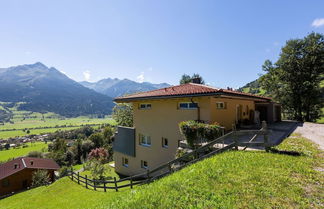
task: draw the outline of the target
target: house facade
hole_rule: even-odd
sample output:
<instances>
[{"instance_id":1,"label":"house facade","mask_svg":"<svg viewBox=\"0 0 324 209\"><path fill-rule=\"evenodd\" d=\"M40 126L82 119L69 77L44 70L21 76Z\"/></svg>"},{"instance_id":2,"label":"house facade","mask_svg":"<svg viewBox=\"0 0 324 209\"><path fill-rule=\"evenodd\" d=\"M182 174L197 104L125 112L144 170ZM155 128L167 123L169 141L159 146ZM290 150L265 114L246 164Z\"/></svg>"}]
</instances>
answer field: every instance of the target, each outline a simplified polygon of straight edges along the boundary
<instances>
[{"instance_id":1,"label":"house facade","mask_svg":"<svg viewBox=\"0 0 324 209\"><path fill-rule=\"evenodd\" d=\"M182 138L178 125L181 121L192 120L202 121L206 123L217 123L229 130L231 129L233 124L253 122L255 109L258 103L267 104L271 104L270 98L243 93L225 89L219 89L204 85L198 84L190 83L131 95L117 98L116 97L115 102L126 103L131 103L133 107L134 113L133 117L134 123L134 127L118 127L118 133L115 138L114 147L114 156L116 172L125 175L133 175L145 172L148 169L152 169L164 163L174 159L179 142Z\"/></svg>"},{"instance_id":2,"label":"house facade","mask_svg":"<svg viewBox=\"0 0 324 209\"><path fill-rule=\"evenodd\" d=\"M8 162L4 163L0 165L0 197L4 195L19 191L24 190L28 188L32 185L32 177L34 172L39 169L46 170L48 171L48 175L52 182L54 181L54 171L60 168L56 162L51 159L34 158L28 157L20 157Z\"/></svg>"}]
</instances>

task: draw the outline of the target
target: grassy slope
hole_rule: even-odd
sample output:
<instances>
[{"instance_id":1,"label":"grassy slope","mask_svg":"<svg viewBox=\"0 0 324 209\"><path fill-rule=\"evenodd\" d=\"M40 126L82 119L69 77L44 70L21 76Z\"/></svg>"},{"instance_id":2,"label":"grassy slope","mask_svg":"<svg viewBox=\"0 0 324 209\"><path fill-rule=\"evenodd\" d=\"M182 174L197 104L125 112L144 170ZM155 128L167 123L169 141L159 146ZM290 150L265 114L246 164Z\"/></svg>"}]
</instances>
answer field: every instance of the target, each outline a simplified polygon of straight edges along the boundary
<instances>
[{"instance_id":1,"label":"grassy slope","mask_svg":"<svg viewBox=\"0 0 324 209\"><path fill-rule=\"evenodd\" d=\"M40 206L44 208L220 208L257 207L261 208L268 207L292 208L299 207L320 207L320 204L324 204L323 200L324 196L320 189L324 184L323 174L314 170L313 167L318 167L323 161L322 153L310 142L301 138L288 138L278 149L293 150L303 152L302 156L293 156L260 152L241 151L224 153L205 160L188 167L167 177L150 184L138 187L132 191L126 190L117 193L113 192L106 193L87 190L66 178L62 179L47 187L42 187L18 194L0 201L0 205L4 208L36 208Z\"/></svg>"},{"instance_id":2,"label":"grassy slope","mask_svg":"<svg viewBox=\"0 0 324 209\"><path fill-rule=\"evenodd\" d=\"M43 142L36 142L32 144L30 143L28 143L29 146L25 148L22 148L12 149L0 151L0 161L5 161L9 159L19 157L19 156L23 156L27 154L31 151L39 151L43 149L43 148L47 148L47 144L46 144Z\"/></svg>"}]
</instances>

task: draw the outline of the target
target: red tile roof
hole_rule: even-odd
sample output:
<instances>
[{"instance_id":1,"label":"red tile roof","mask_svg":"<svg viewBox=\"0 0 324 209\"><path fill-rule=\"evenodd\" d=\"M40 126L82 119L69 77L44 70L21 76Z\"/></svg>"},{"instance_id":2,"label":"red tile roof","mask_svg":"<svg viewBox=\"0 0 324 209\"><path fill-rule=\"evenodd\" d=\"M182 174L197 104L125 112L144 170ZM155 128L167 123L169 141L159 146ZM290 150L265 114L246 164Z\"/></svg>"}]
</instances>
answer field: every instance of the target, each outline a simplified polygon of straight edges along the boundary
<instances>
[{"instance_id":1,"label":"red tile roof","mask_svg":"<svg viewBox=\"0 0 324 209\"><path fill-rule=\"evenodd\" d=\"M54 170L58 170L60 168L59 166L54 160L50 159L38 158L24 157L20 157L8 162L1 164L0 165L0 180L5 178L27 168L38 169Z\"/></svg>"},{"instance_id":2,"label":"red tile roof","mask_svg":"<svg viewBox=\"0 0 324 209\"><path fill-rule=\"evenodd\" d=\"M189 84L184 84L155 90L144 92L134 94L115 98L116 103L117 102L122 102L135 100L139 99L158 98L175 97L194 96L217 95L224 95L241 96L260 99L267 100L271 100L271 98L267 97L260 96L248 93L244 93L236 91L224 89L221 89L205 85L200 84L188 83Z\"/></svg>"}]
</instances>

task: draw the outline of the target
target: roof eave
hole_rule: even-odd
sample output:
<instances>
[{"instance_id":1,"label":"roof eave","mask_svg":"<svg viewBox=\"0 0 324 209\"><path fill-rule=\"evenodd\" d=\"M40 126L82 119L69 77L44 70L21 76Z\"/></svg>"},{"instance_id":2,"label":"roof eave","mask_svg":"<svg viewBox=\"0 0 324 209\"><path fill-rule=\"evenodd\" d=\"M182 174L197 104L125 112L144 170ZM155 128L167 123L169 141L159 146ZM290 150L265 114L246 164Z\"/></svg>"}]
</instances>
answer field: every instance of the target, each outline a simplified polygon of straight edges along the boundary
<instances>
[{"instance_id":1,"label":"roof eave","mask_svg":"<svg viewBox=\"0 0 324 209\"><path fill-rule=\"evenodd\" d=\"M125 103L132 102L138 100L144 100L161 99L180 98L191 97L210 96L225 95L229 95L239 97L244 97L254 99L262 100L267 101L271 101L271 99L269 98L258 97L251 95L244 95L232 93L224 92L212 92L214 93L209 93L191 94L177 95L159 96L150 96L142 97L124 98L116 98L113 100L117 103Z\"/></svg>"}]
</instances>

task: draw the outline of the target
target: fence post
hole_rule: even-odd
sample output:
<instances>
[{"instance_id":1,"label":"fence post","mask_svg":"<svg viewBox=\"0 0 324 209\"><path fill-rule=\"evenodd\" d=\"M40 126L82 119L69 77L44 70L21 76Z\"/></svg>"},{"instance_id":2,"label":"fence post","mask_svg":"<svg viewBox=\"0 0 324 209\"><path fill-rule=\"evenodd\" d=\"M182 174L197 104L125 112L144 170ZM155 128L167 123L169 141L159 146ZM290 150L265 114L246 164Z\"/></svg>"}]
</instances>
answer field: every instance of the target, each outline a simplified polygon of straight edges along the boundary
<instances>
[{"instance_id":1,"label":"fence post","mask_svg":"<svg viewBox=\"0 0 324 209\"><path fill-rule=\"evenodd\" d=\"M104 192L106 192L106 181L104 181Z\"/></svg>"},{"instance_id":2,"label":"fence post","mask_svg":"<svg viewBox=\"0 0 324 209\"><path fill-rule=\"evenodd\" d=\"M232 124L233 136L235 144L235 149L238 150L238 140L236 132L236 125L234 124Z\"/></svg>"},{"instance_id":3,"label":"fence post","mask_svg":"<svg viewBox=\"0 0 324 209\"><path fill-rule=\"evenodd\" d=\"M86 174L85 176L85 181L86 187L88 190L88 179Z\"/></svg>"},{"instance_id":4,"label":"fence post","mask_svg":"<svg viewBox=\"0 0 324 209\"><path fill-rule=\"evenodd\" d=\"M71 178L73 182L73 178L74 176L73 177L74 173L72 167L71 170Z\"/></svg>"},{"instance_id":5,"label":"fence post","mask_svg":"<svg viewBox=\"0 0 324 209\"><path fill-rule=\"evenodd\" d=\"M132 190L133 187L133 181L132 176L130 180L130 186Z\"/></svg>"},{"instance_id":6,"label":"fence post","mask_svg":"<svg viewBox=\"0 0 324 209\"><path fill-rule=\"evenodd\" d=\"M116 192L118 192L117 181L116 182L116 177L114 177L114 181L115 187Z\"/></svg>"},{"instance_id":7,"label":"fence post","mask_svg":"<svg viewBox=\"0 0 324 209\"><path fill-rule=\"evenodd\" d=\"M172 173L172 168L170 163L168 163L169 173Z\"/></svg>"},{"instance_id":8,"label":"fence post","mask_svg":"<svg viewBox=\"0 0 324 209\"><path fill-rule=\"evenodd\" d=\"M79 178L80 176L78 171L77 176L78 184L80 184L80 179Z\"/></svg>"},{"instance_id":9,"label":"fence post","mask_svg":"<svg viewBox=\"0 0 324 209\"><path fill-rule=\"evenodd\" d=\"M266 121L262 121L262 129L264 132L264 144L266 152L270 151L269 150L268 135L268 130Z\"/></svg>"},{"instance_id":10,"label":"fence post","mask_svg":"<svg viewBox=\"0 0 324 209\"><path fill-rule=\"evenodd\" d=\"M96 182L94 178L93 177L93 183L94 189L96 192Z\"/></svg>"}]
</instances>

